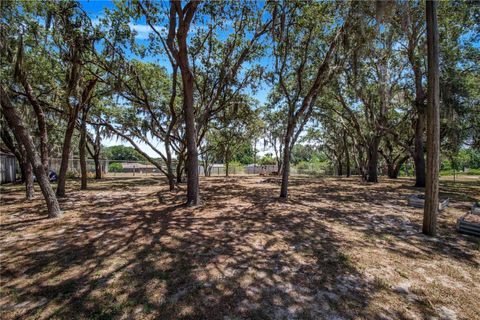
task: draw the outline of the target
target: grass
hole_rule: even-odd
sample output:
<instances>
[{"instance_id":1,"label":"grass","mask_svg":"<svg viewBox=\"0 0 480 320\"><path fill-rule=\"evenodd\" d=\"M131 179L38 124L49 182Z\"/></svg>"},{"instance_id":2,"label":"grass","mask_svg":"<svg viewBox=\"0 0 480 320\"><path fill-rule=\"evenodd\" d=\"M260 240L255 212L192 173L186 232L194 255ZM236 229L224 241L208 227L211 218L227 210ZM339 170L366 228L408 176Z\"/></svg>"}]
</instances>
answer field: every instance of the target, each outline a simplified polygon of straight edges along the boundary
<instances>
[{"instance_id":1,"label":"grass","mask_svg":"<svg viewBox=\"0 0 480 320\"><path fill-rule=\"evenodd\" d=\"M480 308L480 242L475 238L455 233L455 220L467 211L473 201L480 201L480 186L474 178L461 178L456 182L441 180L441 194L451 197L451 206L438 217L438 237L431 239L421 235L422 210L407 206L405 195L424 192L412 186L412 179L383 180L376 184L361 183L356 177L347 179L301 177L291 178L289 200L278 201L279 178L237 177L202 178L201 185L203 205L193 208L183 207L184 185L174 192L169 192L165 181L157 178L121 178L90 181L89 190L79 191L78 181L69 181L68 197L60 202L65 215L55 220L46 219L43 200L38 196L33 202L24 202L22 185L1 186L0 279L0 306L3 319L331 319L421 318L441 317L441 310L449 309L460 319L475 319Z\"/></svg>"}]
</instances>

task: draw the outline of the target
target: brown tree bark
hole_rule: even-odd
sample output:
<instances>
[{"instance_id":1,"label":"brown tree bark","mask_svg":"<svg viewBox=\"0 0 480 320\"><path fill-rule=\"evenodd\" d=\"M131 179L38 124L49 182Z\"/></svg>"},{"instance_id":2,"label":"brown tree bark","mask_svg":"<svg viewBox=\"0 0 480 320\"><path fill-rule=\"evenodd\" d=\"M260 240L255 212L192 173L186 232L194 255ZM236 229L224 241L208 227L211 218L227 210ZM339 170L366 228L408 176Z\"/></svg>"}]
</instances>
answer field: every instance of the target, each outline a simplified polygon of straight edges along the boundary
<instances>
[{"instance_id":1,"label":"brown tree bark","mask_svg":"<svg viewBox=\"0 0 480 320\"><path fill-rule=\"evenodd\" d=\"M171 0L170 4L169 29L167 41L168 47L180 68L183 87L183 108L187 146L187 160L186 164L187 178L187 197L186 206L200 205L198 161L198 153L196 137L196 128L194 106L194 76L189 64L189 60L187 38L191 22L192 21L198 5L198 1L189 1L182 9L182 3Z\"/></svg>"},{"instance_id":2,"label":"brown tree bark","mask_svg":"<svg viewBox=\"0 0 480 320\"><path fill-rule=\"evenodd\" d=\"M84 110L82 113L80 130L79 153L80 162L81 178L81 185L80 189L82 190L86 190L87 188L87 170L86 147L87 141L86 134L87 136L86 124L87 110Z\"/></svg>"},{"instance_id":3,"label":"brown tree bark","mask_svg":"<svg viewBox=\"0 0 480 320\"><path fill-rule=\"evenodd\" d=\"M439 201L439 196L440 140L439 83L439 39L436 8L437 8L437 1L426 0L426 7L427 36L428 76L427 107L427 168L424 211L423 226L422 230L425 235L436 236L436 224Z\"/></svg>"},{"instance_id":4,"label":"brown tree bark","mask_svg":"<svg viewBox=\"0 0 480 320\"><path fill-rule=\"evenodd\" d=\"M287 198L288 194L289 176L290 170L291 142L291 138L292 138L295 125L293 121L293 116L289 114L289 121L286 132L285 137L283 150L282 171L282 178L280 196L282 198Z\"/></svg>"},{"instance_id":5,"label":"brown tree bark","mask_svg":"<svg viewBox=\"0 0 480 320\"><path fill-rule=\"evenodd\" d=\"M374 137L370 143L368 147L368 171L367 182L378 182L378 149L380 141L380 137Z\"/></svg>"},{"instance_id":6,"label":"brown tree bark","mask_svg":"<svg viewBox=\"0 0 480 320\"><path fill-rule=\"evenodd\" d=\"M32 200L35 196L33 178L33 174L32 165L27 161L23 161L25 162L20 165L24 168L23 169L25 177L24 180L26 193L26 197L28 200Z\"/></svg>"},{"instance_id":7,"label":"brown tree bark","mask_svg":"<svg viewBox=\"0 0 480 320\"><path fill-rule=\"evenodd\" d=\"M77 114L75 111L74 113L69 116L69 117L62 147L62 151L61 162L60 168L58 176L58 183L56 193L57 197L64 197L65 195L66 180L66 176L68 168L68 163L70 152L72 136L73 136Z\"/></svg>"},{"instance_id":8,"label":"brown tree bark","mask_svg":"<svg viewBox=\"0 0 480 320\"><path fill-rule=\"evenodd\" d=\"M41 160L37 152L36 153L34 142L23 124L21 119L17 114L2 86L0 86L0 99L2 111L11 129L18 138L25 149L27 157L32 166L36 176L47 205L49 217L56 217L60 215L61 211L56 197L50 184L49 179L45 171Z\"/></svg>"},{"instance_id":9,"label":"brown tree bark","mask_svg":"<svg viewBox=\"0 0 480 320\"><path fill-rule=\"evenodd\" d=\"M48 159L48 137L46 121L46 117L44 111L36 97L34 93L32 88L26 78L26 76L22 71L20 78L22 85L24 88L27 97L29 101L33 108L36 115L39 132L40 144L40 152L41 160L47 174L49 170Z\"/></svg>"},{"instance_id":10,"label":"brown tree bark","mask_svg":"<svg viewBox=\"0 0 480 320\"><path fill-rule=\"evenodd\" d=\"M423 46L423 43L419 41L419 30L423 28L423 23L419 24L411 15L411 12L408 8L406 11L407 19L410 23L405 30L408 38L407 53L414 77L415 91L415 98L413 102L413 107L415 111L414 130L414 150L412 156L415 168L415 187L425 187L425 167L424 146L425 116L426 108L425 104L426 96L423 85L423 75L421 65L421 61L416 53L417 48Z\"/></svg>"},{"instance_id":11,"label":"brown tree bark","mask_svg":"<svg viewBox=\"0 0 480 320\"><path fill-rule=\"evenodd\" d=\"M417 117L415 123L414 151L413 157L415 170L415 187L425 187L425 170L424 143L425 118L425 114L417 109Z\"/></svg>"},{"instance_id":12,"label":"brown tree bark","mask_svg":"<svg viewBox=\"0 0 480 320\"><path fill-rule=\"evenodd\" d=\"M86 107L91 97L91 93L95 87L96 83L99 80L95 78L88 81L82 93L80 101L75 104L74 106L70 106L70 98L68 93L66 96L66 102L68 105L69 112L68 117L68 121L63 143L62 150L61 164L59 173L58 178L58 184L56 194L59 197L65 197L66 177L68 166L68 159L70 154L71 144L72 137L74 132L78 115L81 110ZM74 86L71 83L70 86Z\"/></svg>"}]
</instances>

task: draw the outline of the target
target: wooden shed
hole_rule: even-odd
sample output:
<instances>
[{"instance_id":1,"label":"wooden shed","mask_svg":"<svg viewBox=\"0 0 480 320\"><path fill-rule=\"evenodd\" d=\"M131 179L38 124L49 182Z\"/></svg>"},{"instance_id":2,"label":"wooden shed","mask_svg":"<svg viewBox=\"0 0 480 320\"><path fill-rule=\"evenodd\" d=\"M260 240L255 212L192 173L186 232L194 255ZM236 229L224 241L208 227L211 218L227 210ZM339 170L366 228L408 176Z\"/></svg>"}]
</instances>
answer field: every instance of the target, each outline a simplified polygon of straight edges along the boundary
<instances>
[{"instance_id":1,"label":"wooden shed","mask_svg":"<svg viewBox=\"0 0 480 320\"><path fill-rule=\"evenodd\" d=\"M0 151L0 173L1 175L0 180L0 184L14 182L16 181L16 172L17 166L16 159L14 155L10 153L2 151Z\"/></svg>"}]
</instances>

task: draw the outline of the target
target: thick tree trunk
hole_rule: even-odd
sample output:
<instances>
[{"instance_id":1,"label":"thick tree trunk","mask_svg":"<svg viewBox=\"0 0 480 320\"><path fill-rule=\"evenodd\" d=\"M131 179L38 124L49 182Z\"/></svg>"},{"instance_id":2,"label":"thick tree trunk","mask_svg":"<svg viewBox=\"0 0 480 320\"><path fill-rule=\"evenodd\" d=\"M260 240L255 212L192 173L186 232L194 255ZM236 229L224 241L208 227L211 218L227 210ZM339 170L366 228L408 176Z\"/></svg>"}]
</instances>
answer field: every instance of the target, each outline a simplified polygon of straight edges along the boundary
<instances>
[{"instance_id":1,"label":"thick tree trunk","mask_svg":"<svg viewBox=\"0 0 480 320\"><path fill-rule=\"evenodd\" d=\"M86 190L87 188L87 172L86 149L86 112L84 111L82 115L80 131L79 152L80 161L81 179L81 185L80 189L82 190Z\"/></svg>"},{"instance_id":2,"label":"thick tree trunk","mask_svg":"<svg viewBox=\"0 0 480 320\"><path fill-rule=\"evenodd\" d=\"M397 179L399 174L399 170L400 168L391 163L387 164L387 174L388 178L393 179Z\"/></svg>"},{"instance_id":3,"label":"thick tree trunk","mask_svg":"<svg viewBox=\"0 0 480 320\"><path fill-rule=\"evenodd\" d=\"M427 168L425 198L423 226L422 230L425 235L436 236L436 225L439 200L439 177L440 159L439 155L440 149L440 123L439 100L439 39L436 10L437 6L437 1L433 1L427 0L426 5L427 35L428 69L427 114Z\"/></svg>"},{"instance_id":4,"label":"thick tree trunk","mask_svg":"<svg viewBox=\"0 0 480 320\"><path fill-rule=\"evenodd\" d=\"M415 175L416 179L415 184L416 187L425 187L425 168L424 147L423 136L425 125L425 116L422 110L421 112L417 112L417 117L415 127L414 152L413 158L414 162L415 170Z\"/></svg>"},{"instance_id":5,"label":"thick tree trunk","mask_svg":"<svg viewBox=\"0 0 480 320\"><path fill-rule=\"evenodd\" d=\"M196 139L195 119L193 101L193 77L189 70L185 76L184 87L185 98L184 105L184 110L186 127L187 149L187 161L186 165L187 175L187 206L194 206L200 204L199 183L198 164L198 153Z\"/></svg>"},{"instance_id":6,"label":"thick tree trunk","mask_svg":"<svg viewBox=\"0 0 480 320\"><path fill-rule=\"evenodd\" d=\"M61 211L55 194L50 184L49 179L45 171L41 160L35 149L34 143L26 128L24 126L20 117L17 115L15 110L11 104L9 99L4 89L0 85L0 100L3 113L11 129L18 138L25 149L28 158L32 166L38 181L47 205L49 217L56 217L60 215Z\"/></svg>"},{"instance_id":7,"label":"thick tree trunk","mask_svg":"<svg viewBox=\"0 0 480 320\"><path fill-rule=\"evenodd\" d=\"M189 58L187 38L191 22L198 6L198 2L189 2L183 9L181 2L170 1L169 26L169 30L167 40L167 44L180 69L182 78L183 90L183 109L187 147L187 161L186 165L187 177L187 197L186 206L200 205L198 161L198 153L196 137L196 128L194 106L194 76L189 64Z\"/></svg>"},{"instance_id":8,"label":"thick tree trunk","mask_svg":"<svg viewBox=\"0 0 480 320\"><path fill-rule=\"evenodd\" d=\"M62 153L61 164L59 173L58 178L58 184L56 194L59 197L64 197L65 195L66 180L66 176L68 168L68 163L70 152L71 142L75 127L75 121L78 113L73 113L75 114L70 115L66 130L63 144L62 149Z\"/></svg>"},{"instance_id":9,"label":"thick tree trunk","mask_svg":"<svg viewBox=\"0 0 480 320\"><path fill-rule=\"evenodd\" d=\"M93 158L95 167L95 180L102 179L102 169L99 157L99 154L94 154Z\"/></svg>"},{"instance_id":10,"label":"thick tree trunk","mask_svg":"<svg viewBox=\"0 0 480 320\"><path fill-rule=\"evenodd\" d=\"M341 160L338 160L337 163L337 174L338 176L342 176L343 174L343 165Z\"/></svg>"},{"instance_id":11,"label":"thick tree trunk","mask_svg":"<svg viewBox=\"0 0 480 320\"><path fill-rule=\"evenodd\" d=\"M368 174L367 181L370 182L378 182L378 147L380 140L379 138L373 138L373 141L370 143L368 151Z\"/></svg>"},{"instance_id":12,"label":"thick tree trunk","mask_svg":"<svg viewBox=\"0 0 480 320\"><path fill-rule=\"evenodd\" d=\"M33 176L32 167L30 163L29 162L25 162L22 166L24 169L25 179L26 197L29 201L33 199L35 195L34 191Z\"/></svg>"}]
</instances>

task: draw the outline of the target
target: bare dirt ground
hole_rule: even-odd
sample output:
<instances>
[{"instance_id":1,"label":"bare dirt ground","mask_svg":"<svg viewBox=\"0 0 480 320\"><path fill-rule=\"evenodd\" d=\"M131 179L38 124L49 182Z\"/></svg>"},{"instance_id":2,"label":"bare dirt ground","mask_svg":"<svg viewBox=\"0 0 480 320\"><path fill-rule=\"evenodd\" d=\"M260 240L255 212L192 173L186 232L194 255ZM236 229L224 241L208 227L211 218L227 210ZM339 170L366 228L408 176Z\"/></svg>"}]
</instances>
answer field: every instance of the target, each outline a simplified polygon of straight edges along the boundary
<instances>
[{"instance_id":1,"label":"bare dirt ground","mask_svg":"<svg viewBox=\"0 0 480 320\"><path fill-rule=\"evenodd\" d=\"M442 196L450 196L451 206L439 216L439 237L429 238L421 235L422 209L408 207L406 196L423 191L411 187L412 180L383 181L374 185L359 182L357 178L292 178L289 200L278 200L279 184L277 178L245 177L219 178L202 178L201 188L204 205L194 208L182 207L184 187L176 193L168 193L164 181L152 178L109 179L91 183L88 191L80 192L75 181L68 197L60 202L65 216L54 220L45 218L44 204L39 195L34 202L24 202L21 185L2 187L1 226L0 238L1 280L0 306L1 319L333 319L480 319L480 242L478 238L458 234L455 230L456 219L465 213L474 200L480 200L480 180L472 179L455 183L442 181Z\"/></svg>"}]
</instances>

